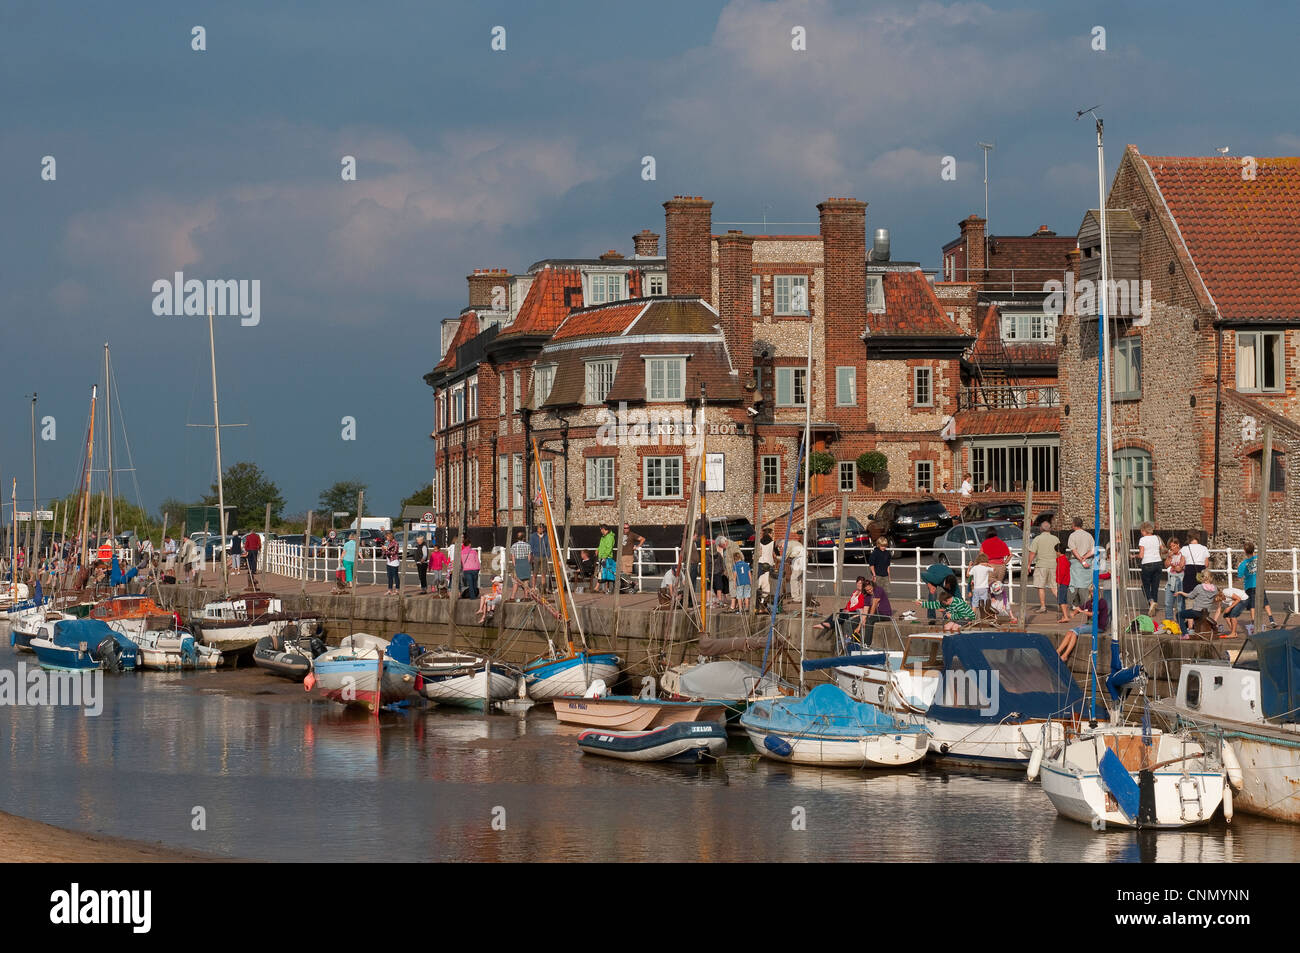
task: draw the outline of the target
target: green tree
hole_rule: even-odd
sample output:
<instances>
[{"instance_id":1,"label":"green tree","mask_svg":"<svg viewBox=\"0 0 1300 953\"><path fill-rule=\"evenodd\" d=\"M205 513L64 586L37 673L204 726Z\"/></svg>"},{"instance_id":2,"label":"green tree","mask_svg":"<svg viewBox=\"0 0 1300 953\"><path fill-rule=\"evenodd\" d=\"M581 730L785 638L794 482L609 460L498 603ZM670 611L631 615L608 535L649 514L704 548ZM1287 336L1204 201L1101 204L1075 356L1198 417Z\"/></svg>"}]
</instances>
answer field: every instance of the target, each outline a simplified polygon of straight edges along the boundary
<instances>
[{"instance_id":1,"label":"green tree","mask_svg":"<svg viewBox=\"0 0 1300 953\"><path fill-rule=\"evenodd\" d=\"M836 463L836 459L831 453L824 451L813 451L809 458L809 465L810 469L813 474L824 475L830 473Z\"/></svg>"},{"instance_id":2,"label":"green tree","mask_svg":"<svg viewBox=\"0 0 1300 953\"><path fill-rule=\"evenodd\" d=\"M347 512L355 515L358 493L364 491L368 492L367 486L359 481L338 481L319 495L317 515L327 522L331 519L333 512Z\"/></svg>"},{"instance_id":3,"label":"green tree","mask_svg":"<svg viewBox=\"0 0 1300 953\"><path fill-rule=\"evenodd\" d=\"M158 524L141 507L131 504L125 498L115 496L112 515L118 535L128 530L138 533L142 538L151 536L158 528ZM93 493L90 498L89 521L89 533L92 538L108 535L110 516L107 493ZM70 537L80 533L80 528L76 523L80 494L73 492L59 502L59 522L62 529L62 514L66 506L68 514L68 533Z\"/></svg>"},{"instance_id":4,"label":"green tree","mask_svg":"<svg viewBox=\"0 0 1300 953\"><path fill-rule=\"evenodd\" d=\"M162 502L159 511L158 522L162 522L165 515L167 526L179 533L184 527L187 512L188 504L178 499L169 497Z\"/></svg>"},{"instance_id":5,"label":"green tree","mask_svg":"<svg viewBox=\"0 0 1300 953\"><path fill-rule=\"evenodd\" d=\"M857 458L856 462L859 473L875 489L877 476L887 469L888 461L885 455L878 451L866 451Z\"/></svg>"},{"instance_id":6,"label":"green tree","mask_svg":"<svg viewBox=\"0 0 1300 953\"><path fill-rule=\"evenodd\" d=\"M285 503L276 485L265 477L257 465L247 462L238 462L225 469L223 484L225 506L233 509L229 529L263 526L266 504L271 504L271 523L278 523ZM209 493L202 501L204 505L218 505L217 487L214 482Z\"/></svg>"},{"instance_id":7,"label":"green tree","mask_svg":"<svg viewBox=\"0 0 1300 953\"><path fill-rule=\"evenodd\" d=\"M432 508L432 487L427 483L412 494L401 501L402 507L409 506L423 506Z\"/></svg>"}]
</instances>

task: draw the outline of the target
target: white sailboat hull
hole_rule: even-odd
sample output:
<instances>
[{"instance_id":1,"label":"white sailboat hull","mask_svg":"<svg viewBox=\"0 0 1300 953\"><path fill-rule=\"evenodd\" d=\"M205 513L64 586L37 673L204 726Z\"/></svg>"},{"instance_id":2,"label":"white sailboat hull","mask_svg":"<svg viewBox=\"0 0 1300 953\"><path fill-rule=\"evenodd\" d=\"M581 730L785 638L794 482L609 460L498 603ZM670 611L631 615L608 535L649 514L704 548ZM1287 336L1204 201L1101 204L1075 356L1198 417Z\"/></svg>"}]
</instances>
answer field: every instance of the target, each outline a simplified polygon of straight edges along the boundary
<instances>
[{"instance_id":1,"label":"white sailboat hull","mask_svg":"<svg viewBox=\"0 0 1300 953\"><path fill-rule=\"evenodd\" d=\"M490 676L490 684L482 669L471 673L440 678L424 676L422 683L422 693L424 697L439 704L460 707L482 709L486 692L490 693L490 701L497 701L515 696L517 677L493 670Z\"/></svg>"},{"instance_id":2,"label":"white sailboat hull","mask_svg":"<svg viewBox=\"0 0 1300 953\"><path fill-rule=\"evenodd\" d=\"M804 765L836 767L899 767L917 763L927 754L927 735L923 732L899 734L885 734L847 740L804 737L780 733L781 738L791 748L789 756L782 756L765 745L765 741L772 733L767 730L745 728L756 750L764 756L775 760Z\"/></svg>"},{"instance_id":3,"label":"white sailboat hull","mask_svg":"<svg viewBox=\"0 0 1300 953\"><path fill-rule=\"evenodd\" d=\"M1226 779L1223 767L1210 761L1195 742L1185 742L1177 736L1154 731L1150 760L1153 765L1179 757L1181 752L1194 757L1154 770L1154 819L1142 823L1121 811L1114 797L1110 795L1098 767L1108 737L1131 741L1141 735L1141 728L1118 727L1106 729L1066 745L1060 756L1044 761L1041 767L1042 788L1061 816L1102 830L1107 827L1183 828L1208 823L1222 804ZM1125 766L1135 783L1139 780L1136 766L1125 761Z\"/></svg>"}]
</instances>

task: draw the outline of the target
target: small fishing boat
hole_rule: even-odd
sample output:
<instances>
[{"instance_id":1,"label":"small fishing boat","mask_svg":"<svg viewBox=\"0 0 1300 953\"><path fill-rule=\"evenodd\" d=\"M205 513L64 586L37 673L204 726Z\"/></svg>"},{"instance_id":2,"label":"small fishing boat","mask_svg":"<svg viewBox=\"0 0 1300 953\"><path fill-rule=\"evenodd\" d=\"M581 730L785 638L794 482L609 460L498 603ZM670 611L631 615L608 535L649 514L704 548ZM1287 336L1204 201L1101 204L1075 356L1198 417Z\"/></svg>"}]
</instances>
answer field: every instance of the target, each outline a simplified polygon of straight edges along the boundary
<instances>
[{"instance_id":1,"label":"small fishing boat","mask_svg":"<svg viewBox=\"0 0 1300 953\"><path fill-rule=\"evenodd\" d=\"M548 700L562 696L582 694L594 680L613 681L618 674L620 658L613 654L600 654L581 651L558 657L541 657L527 664L523 671L530 697L539 701Z\"/></svg>"},{"instance_id":2,"label":"small fishing boat","mask_svg":"<svg viewBox=\"0 0 1300 953\"><path fill-rule=\"evenodd\" d=\"M757 666L741 661L725 659L695 664L683 664L666 669L661 678L662 693L671 700L684 701L705 701L725 705L733 721L754 701L762 699L774 699L798 695L798 687L770 672L764 673Z\"/></svg>"},{"instance_id":3,"label":"small fishing boat","mask_svg":"<svg viewBox=\"0 0 1300 953\"><path fill-rule=\"evenodd\" d=\"M89 618L104 622L116 631L133 638L149 630L171 629L175 624L177 616L160 606L150 597L143 595L122 595L110 597L95 604L89 612Z\"/></svg>"},{"instance_id":4,"label":"small fishing boat","mask_svg":"<svg viewBox=\"0 0 1300 953\"><path fill-rule=\"evenodd\" d=\"M100 669L107 671L130 671L138 666L138 646L126 636L113 630L104 622L92 619L66 620L43 624L39 633L30 643L42 668L59 671L89 671Z\"/></svg>"},{"instance_id":5,"label":"small fishing boat","mask_svg":"<svg viewBox=\"0 0 1300 953\"><path fill-rule=\"evenodd\" d=\"M1231 661L1183 662L1174 699L1151 704L1154 711L1164 708L1175 725L1200 729L1203 736L1220 737L1231 789L1225 792L1225 809L1234 804L1244 812L1283 821L1300 823L1300 628L1255 632Z\"/></svg>"},{"instance_id":6,"label":"small fishing boat","mask_svg":"<svg viewBox=\"0 0 1300 953\"><path fill-rule=\"evenodd\" d=\"M599 729L583 731L578 738L578 746L583 753L631 761L650 762L698 763L702 761L717 760L727 749L727 734L725 726L718 722L677 722L650 730L636 731L614 731Z\"/></svg>"},{"instance_id":7,"label":"small fishing boat","mask_svg":"<svg viewBox=\"0 0 1300 953\"><path fill-rule=\"evenodd\" d=\"M30 651L30 641L36 634L43 623L60 618L52 612L53 597L43 595L41 584L38 580L32 598L11 604L5 611L5 617L11 632L10 644L17 651Z\"/></svg>"},{"instance_id":8,"label":"small fishing boat","mask_svg":"<svg viewBox=\"0 0 1300 953\"><path fill-rule=\"evenodd\" d=\"M776 760L807 765L861 767L897 767L917 763L926 756L930 735L923 726L907 723L867 703L856 702L835 685L823 684L815 687L806 697L758 701L751 705L740 720L756 749L763 756Z\"/></svg>"},{"instance_id":9,"label":"small fishing boat","mask_svg":"<svg viewBox=\"0 0 1300 953\"><path fill-rule=\"evenodd\" d=\"M271 635L261 638L256 644L253 651L253 660L256 665L274 675L302 682L312 670L313 660L327 651L327 647L323 640L316 636L296 635L288 636Z\"/></svg>"},{"instance_id":10,"label":"small fishing boat","mask_svg":"<svg viewBox=\"0 0 1300 953\"><path fill-rule=\"evenodd\" d=\"M264 637L282 635L292 638L302 635L315 636L319 621L319 616L285 612L280 598L275 593L253 590L225 599L204 604L200 610L190 618L191 626L196 628L203 642L233 659L250 656L257 643Z\"/></svg>"},{"instance_id":11,"label":"small fishing boat","mask_svg":"<svg viewBox=\"0 0 1300 953\"><path fill-rule=\"evenodd\" d=\"M1041 762L1041 786L1061 816L1102 829L1109 827L1134 828L1183 828L1210 822L1222 804L1231 818L1230 796L1225 802L1226 771L1218 746L1204 746L1187 732L1168 733L1152 727L1111 725L1077 735L1077 739L1046 755Z\"/></svg>"},{"instance_id":12,"label":"small fishing boat","mask_svg":"<svg viewBox=\"0 0 1300 953\"><path fill-rule=\"evenodd\" d=\"M325 652L314 660L312 672L305 677L304 686L307 691L316 691L325 698L348 707L361 707L373 712L384 706L407 699L419 689L419 673L408 661L402 661L403 648L409 660L410 637L403 634L396 637L393 642L364 633L355 633L344 638L339 647Z\"/></svg>"},{"instance_id":13,"label":"small fishing boat","mask_svg":"<svg viewBox=\"0 0 1300 953\"><path fill-rule=\"evenodd\" d=\"M518 670L483 657L439 649L426 652L416 657L414 664L422 679L421 692L425 698L440 704L479 710L483 709L486 700L494 702L514 697L520 674Z\"/></svg>"},{"instance_id":14,"label":"small fishing boat","mask_svg":"<svg viewBox=\"0 0 1300 953\"><path fill-rule=\"evenodd\" d=\"M609 731L644 731L681 723L725 722L728 709L723 703L695 701L677 701L629 696L564 696L553 700L555 714L560 723L600 728Z\"/></svg>"}]
</instances>

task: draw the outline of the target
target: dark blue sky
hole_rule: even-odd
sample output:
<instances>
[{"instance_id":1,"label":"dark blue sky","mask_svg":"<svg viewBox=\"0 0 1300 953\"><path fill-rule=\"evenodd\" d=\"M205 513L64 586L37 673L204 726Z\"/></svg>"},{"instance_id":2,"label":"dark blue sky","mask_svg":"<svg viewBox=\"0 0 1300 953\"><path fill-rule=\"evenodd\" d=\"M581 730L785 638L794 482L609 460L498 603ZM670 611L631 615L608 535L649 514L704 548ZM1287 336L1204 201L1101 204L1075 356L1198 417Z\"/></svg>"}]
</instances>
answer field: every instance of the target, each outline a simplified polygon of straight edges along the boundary
<instances>
[{"instance_id":1,"label":"dark blue sky","mask_svg":"<svg viewBox=\"0 0 1300 953\"><path fill-rule=\"evenodd\" d=\"M27 393L40 392L39 414L57 417L58 440L38 443L43 497L69 493L76 477L88 395L110 341L142 500L152 512L164 497L197 498L215 477L210 431L186 426L211 421L205 319L153 315L151 283L181 269L187 277L261 280L261 324L217 319L223 421L248 423L224 434L225 461L254 460L281 486L290 512L303 511L336 479L363 479L381 512L430 478L431 394L420 378L437 360L438 322L465 304L465 275L475 267L523 268L536 259L631 250L631 235L644 226L662 232L662 201L680 192L713 198L715 221L815 222L818 200L846 194L868 201L868 226L892 229L894 255L933 266L960 218L984 206L979 139L995 141L990 170L991 231L1026 234L1041 224L1071 234L1097 195L1092 125L1072 122L1074 109L1103 103L1110 175L1126 142L1154 154L1296 155L1300 145L1295 59L1300 12L1293 4L1127 3L1065 4L760 2L550 3L50 3L10 0L0 10L0 69L5 91L0 137L0 307L4 361L0 408L0 475L19 474L21 496L30 496ZM357 157L358 181L340 181L340 158ZM957 181L940 181L941 156L957 157ZM807 52L791 51L791 27L806 28ZM641 156L656 157L657 181L641 180ZM193 25L206 27L206 52L190 50ZM41 181L41 158L55 156L57 180ZM506 27L506 51L489 49L494 25ZM1093 26L1106 28L1106 52L1090 49ZM343 416L357 419L357 440L341 440Z\"/></svg>"}]
</instances>

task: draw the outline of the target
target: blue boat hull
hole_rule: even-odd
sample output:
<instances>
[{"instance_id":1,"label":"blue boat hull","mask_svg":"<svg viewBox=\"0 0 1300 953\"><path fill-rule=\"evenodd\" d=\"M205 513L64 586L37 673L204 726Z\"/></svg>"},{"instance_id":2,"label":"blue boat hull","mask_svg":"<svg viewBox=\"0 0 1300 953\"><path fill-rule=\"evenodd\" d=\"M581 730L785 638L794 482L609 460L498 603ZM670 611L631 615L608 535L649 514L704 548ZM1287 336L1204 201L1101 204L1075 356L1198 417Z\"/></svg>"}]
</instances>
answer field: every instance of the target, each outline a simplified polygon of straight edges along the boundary
<instances>
[{"instance_id":1,"label":"blue boat hull","mask_svg":"<svg viewBox=\"0 0 1300 953\"><path fill-rule=\"evenodd\" d=\"M634 761L651 762L692 763L716 760L727 748L727 732L725 726L716 722L682 722L647 731L620 732L595 729L582 732L578 739L578 744L583 753Z\"/></svg>"}]
</instances>

